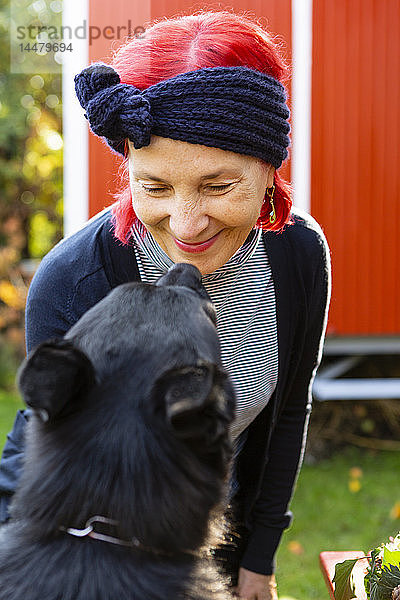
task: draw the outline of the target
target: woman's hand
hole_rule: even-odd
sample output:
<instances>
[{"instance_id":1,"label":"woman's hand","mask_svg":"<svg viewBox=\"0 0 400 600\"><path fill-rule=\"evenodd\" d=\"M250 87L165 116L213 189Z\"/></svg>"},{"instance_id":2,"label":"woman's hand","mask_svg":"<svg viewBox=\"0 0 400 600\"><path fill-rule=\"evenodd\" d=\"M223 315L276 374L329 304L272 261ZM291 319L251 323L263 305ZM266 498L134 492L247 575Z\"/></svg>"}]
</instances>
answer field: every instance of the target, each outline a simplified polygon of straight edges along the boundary
<instances>
[{"instance_id":1,"label":"woman's hand","mask_svg":"<svg viewBox=\"0 0 400 600\"><path fill-rule=\"evenodd\" d=\"M253 572L241 567L239 570L238 584L234 591L239 598L245 600L278 600L276 580L274 575L264 575Z\"/></svg>"}]
</instances>

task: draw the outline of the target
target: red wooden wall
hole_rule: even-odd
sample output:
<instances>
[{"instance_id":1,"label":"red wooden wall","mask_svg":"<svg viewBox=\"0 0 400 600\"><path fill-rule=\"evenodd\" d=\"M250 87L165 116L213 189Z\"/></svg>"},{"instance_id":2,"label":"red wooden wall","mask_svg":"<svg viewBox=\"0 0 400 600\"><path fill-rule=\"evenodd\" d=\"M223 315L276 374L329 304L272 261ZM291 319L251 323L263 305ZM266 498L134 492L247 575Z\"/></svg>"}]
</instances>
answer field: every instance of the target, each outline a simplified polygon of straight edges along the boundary
<instances>
[{"instance_id":1,"label":"red wooden wall","mask_svg":"<svg viewBox=\"0 0 400 600\"><path fill-rule=\"evenodd\" d=\"M400 1L394 0L314 0L313 46L311 212L323 225L332 250L333 276L333 292L328 332L336 334L400 334L400 39Z\"/></svg>"},{"instance_id":2,"label":"red wooden wall","mask_svg":"<svg viewBox=\"0 0 400 600\"><path fill-rule=\"evenodd\" d=\"M335 335L369 335L400 334L400 163L399 159L400 127L400 1L393 0L314 0L313 9L312 136L311 181L311 212L324 228L332 251L333 273L333 292L328 332ZM99 26L125 24L130 19L132 26L144 25L155 18L190 13L201 8L244 10L257 17L286 41L288 59L291 53L291 0L235 0L228 5L222 2L202 4L181 0L145 0L128 4L125 0L90 0L89 22ZM120 159L114 157L104 144L91 134L89 140L89 196L90 216L110 204L117 179L116 175ZM89 61L111 59L110 47L118 48L118 40L111 41L101 37L89 47ZM289 177L289 164L284 175Z\"/></svg>"}]
</instances>

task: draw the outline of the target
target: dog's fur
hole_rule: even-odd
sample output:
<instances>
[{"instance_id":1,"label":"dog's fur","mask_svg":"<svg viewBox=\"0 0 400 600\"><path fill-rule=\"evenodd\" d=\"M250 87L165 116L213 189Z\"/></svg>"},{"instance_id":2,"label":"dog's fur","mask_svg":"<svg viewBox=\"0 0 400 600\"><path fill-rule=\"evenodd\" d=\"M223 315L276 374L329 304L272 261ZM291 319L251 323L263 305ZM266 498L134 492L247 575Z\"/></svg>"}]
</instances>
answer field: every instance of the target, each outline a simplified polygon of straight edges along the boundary
<instances>
[{"instance_id":1,"label":"dog's fur","mask_svg":"<svg viewBox=\"0 0 400 600\"><path fill-rule=\"evenodd\" d=\"M136 283L119 286L81 318L62 340L54 340L40 345L23 364L19 373L19 385L26 403L34 412L28 425L26 457L22 479L12 504L12 519L0 532L0 600L228 600L230 594L205 549L211 514L222 503L231 449L227 430L235 412L233 388L221 366L220 351L212 305L202 287L200 273L191 265L177 265L155 285ZM103 532L123 540L138 539L139 547L127 547L89 538L77 538L61 528L84 528L87 519L99 514L118 522Z\"/></svg>"}]
</instances>

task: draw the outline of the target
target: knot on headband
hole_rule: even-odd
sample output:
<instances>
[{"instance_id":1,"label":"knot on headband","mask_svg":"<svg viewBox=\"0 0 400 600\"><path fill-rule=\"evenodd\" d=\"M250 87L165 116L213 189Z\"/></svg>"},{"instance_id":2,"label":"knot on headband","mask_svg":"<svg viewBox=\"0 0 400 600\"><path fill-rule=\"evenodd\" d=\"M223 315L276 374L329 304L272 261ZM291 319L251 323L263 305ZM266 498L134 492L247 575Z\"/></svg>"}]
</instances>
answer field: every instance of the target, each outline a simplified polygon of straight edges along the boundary
<instances>
[{"instance_id":1,"label":"knot on headband","mask_svg":"<svg viewBox=\"0 0 400 600\"><path fill-rule=\"evenodd\" d=\"M96 135L105 137L113 149L123 153L123 141L125 137L131 138L137 148L150 144L151 130L153 120L150 111L150 103L141 93L139 89L131 85L121 84L119 75L111 66L100 64L95 64L85 69L74 78L76 94L81 105L86 111L85 116L88 120L92 130Z\"/></svg>"},{"instance_id":2,"label":"knot on headband","mask_svg":"<svg viewBox=\"0 0 400 600\"><path fill-rule=\"evenodd\" d=\"M75 88L78 99L82 107L86 108L88 103L97 93L120 83L120 78L118 74L111 66L100 63L97 63L86 68L74 78L75 84Z\"/></svg>"},{"instance_id":3,"label":"knot on headband","mask_svg":"<svg viewBox=\"0 0 400 600\"><path fill-rule=\"evenodd\" d=\"M160 82L142 91L132 85L120 83L119 74L111 67L102 63L95 63L75 76L75 89L93 132L106 138L107 143L117 152L124 154L124 139L129 138L136 149L150 144L151 134L255 156L278 168L288 155L290 125L287 121L290 113L286 103L286 94L283 85L273 77L259 71L244 66L228 67L208 67L180 74Z\"/></svg>"}]
</instances>

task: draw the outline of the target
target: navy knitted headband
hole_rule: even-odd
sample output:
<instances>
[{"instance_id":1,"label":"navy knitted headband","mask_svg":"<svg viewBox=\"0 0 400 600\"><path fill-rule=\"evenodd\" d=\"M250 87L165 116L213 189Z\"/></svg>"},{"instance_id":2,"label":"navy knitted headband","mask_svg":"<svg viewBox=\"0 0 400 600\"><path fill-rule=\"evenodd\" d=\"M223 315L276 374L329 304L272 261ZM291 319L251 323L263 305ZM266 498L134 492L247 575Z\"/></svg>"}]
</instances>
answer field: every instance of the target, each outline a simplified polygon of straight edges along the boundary
<instances>
[{"instance_id":1,"label":"navy knitted headband","mask_svg":"<svg viewBox=\"0 0 400 600\"><path fill-rule=\"evenodd\" d=\"M180 74L160 82L142 91L132 85L120 83L120 76L111 66L96 62L82 71L74 78L76 94L94 133L105 138L108 144L118 153L124 154L124 139L129 138L136 149L150 144L151 134L183 141L205 145L257 157L279 169L288 153L290 127L288 121L289 114L284 86L273 77L245 66L223 67L208 67Z\"/></svg>"}]
</instances>

